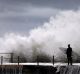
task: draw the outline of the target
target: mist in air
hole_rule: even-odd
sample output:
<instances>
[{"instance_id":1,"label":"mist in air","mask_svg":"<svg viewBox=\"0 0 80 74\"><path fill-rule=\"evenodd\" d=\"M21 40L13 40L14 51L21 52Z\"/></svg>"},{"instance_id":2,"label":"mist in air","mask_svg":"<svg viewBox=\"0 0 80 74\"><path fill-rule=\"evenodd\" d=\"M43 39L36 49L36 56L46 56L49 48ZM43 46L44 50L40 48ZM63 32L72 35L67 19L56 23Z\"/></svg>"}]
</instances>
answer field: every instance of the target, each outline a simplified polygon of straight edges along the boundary
<instances>
[{"instance_id":1,"label":"mist in air","mask_svg":"<svg viewBox=\"0 0 80 74\"><path fill-rule=\"evenodd\" d=\"M80 54L79 55L80 51L80 10L75 11L69 10L65 10L67 11L59 11L59 13L54 16L51 16L49 20L49 22L44 23L43 26L38 26L38 27L31 30L30 29L29 35L26 35L24 36L20 34L10 33L11 34L6 34L2 37L0 37L0 52L13 52L18 55L18 54L22 54L27 59L29 58L30 60L34 58L32 57L36 57L39 54L45 54L47 56L52 57L54 54L56 60L57 59L63 59L61 58L65 59L66 55L58 48L62 47L67 48L67 45L70 44L71 44L71 48L72 47L74 52L76 52L79 56Z\"/></svg>"}]
</instances>

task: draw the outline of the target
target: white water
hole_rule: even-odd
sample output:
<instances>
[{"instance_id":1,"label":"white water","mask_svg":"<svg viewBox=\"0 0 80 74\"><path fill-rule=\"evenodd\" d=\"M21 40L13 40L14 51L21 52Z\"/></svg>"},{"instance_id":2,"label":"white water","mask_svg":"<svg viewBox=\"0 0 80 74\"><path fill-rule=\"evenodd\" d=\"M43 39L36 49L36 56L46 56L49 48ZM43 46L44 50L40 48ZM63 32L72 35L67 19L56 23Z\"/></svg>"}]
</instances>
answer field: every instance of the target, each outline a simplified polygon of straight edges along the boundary
<instances>
[{"instance_id":1,"label":"white water","mask_svg":"<svg viewBox=\"0 0 80 74\"><path fill-rule=\"evenodd\" d=\"M17 55L21 55L21 54L27 59L33 59L33 57L35 58L38 54L42 53L45 54L43 53L47 54L47 55L52 57L53 54L55 57L55 59L61 59L65 60L66 56L65 55L59 48L59 47L63 47L67 48L67 45L70 44L71 44L72 47L75 52L77 52L78 55L80 55L79 52L80 54L80 11L79 9L76 11L71 10L63 11L59 11L59 13L54 16L51 17L49 22L43 24L43 26L38 26L40 27L35 28L30 31L28 37L27 35L23 36L19 34L9 33L11 34L6 34L2 37L0 37L0 50L1 50L0 52L13 52L17 54ZM74 57L75 60L78 57Z\"/></svg>"},{"instance_id":2,"label":"white water","mask_svg":"<svg viewBox=\"0 0 80 74\"><path fill-rule=\"evenodd\" d=\"M80 66L61 66L60 69L60 74L80 74Z\"/></svg>"}]
</instances>

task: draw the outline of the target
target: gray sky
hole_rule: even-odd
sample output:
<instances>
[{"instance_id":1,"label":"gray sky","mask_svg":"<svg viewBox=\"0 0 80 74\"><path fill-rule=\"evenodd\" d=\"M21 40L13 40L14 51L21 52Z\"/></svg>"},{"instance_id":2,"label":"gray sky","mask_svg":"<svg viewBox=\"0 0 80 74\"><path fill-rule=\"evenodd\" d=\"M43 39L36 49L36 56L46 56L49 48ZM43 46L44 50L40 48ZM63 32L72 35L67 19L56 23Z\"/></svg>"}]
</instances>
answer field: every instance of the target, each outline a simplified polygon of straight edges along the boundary
<instances>
[{"instance_id":1,"label":"gray sky","mask_svg":"<svg viewBox=\"0 0 80 74\"><path fill-rule=\"evenodd\" d=\"M38 26L43 25L43 23L48 21L50 17L51 16L55 16L55 14L57 14L59 10L77 10L80 6L80 0L0 0L0 33L1 35L8 32L19 33L23 34L28 32L30 30Z\"/></svg>"}]
</instances>

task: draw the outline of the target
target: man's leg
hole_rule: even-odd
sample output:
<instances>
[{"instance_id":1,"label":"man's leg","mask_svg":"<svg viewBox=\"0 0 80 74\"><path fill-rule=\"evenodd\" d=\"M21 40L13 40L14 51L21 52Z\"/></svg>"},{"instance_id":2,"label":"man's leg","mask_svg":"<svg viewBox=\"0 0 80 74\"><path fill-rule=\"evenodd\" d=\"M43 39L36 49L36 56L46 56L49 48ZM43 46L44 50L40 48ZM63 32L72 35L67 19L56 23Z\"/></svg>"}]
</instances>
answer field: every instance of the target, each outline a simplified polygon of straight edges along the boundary
<instances>
[{"instance_id":1,"label":"man's leg","mask_svg":"<svg viewBox=\"0 0 80 74\"><path fill-rule=\"evenodd\" d=\"M70 57L70 63L72 66L72 57Z\"/></svg>"},{"instance_id":2,"label":"man's leg","mask_svg":"<svg viewBox=\"0 0 80 74\"><path fill-rule=\"evenodd\" d=\"M69 57L67 58L68 60L68 66L69 64Z\"/></svg>"}]
</instances>

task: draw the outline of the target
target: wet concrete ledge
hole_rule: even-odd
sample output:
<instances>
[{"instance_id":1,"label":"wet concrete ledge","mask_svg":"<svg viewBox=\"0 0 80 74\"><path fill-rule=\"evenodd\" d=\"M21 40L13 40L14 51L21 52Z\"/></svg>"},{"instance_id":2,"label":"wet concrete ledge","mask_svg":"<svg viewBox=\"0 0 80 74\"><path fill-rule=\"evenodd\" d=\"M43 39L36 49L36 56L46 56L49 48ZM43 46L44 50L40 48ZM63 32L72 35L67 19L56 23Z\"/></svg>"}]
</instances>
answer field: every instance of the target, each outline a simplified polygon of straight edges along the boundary
<instances>
[{"instance_id":1,"label":"wet concrete ledge","mask_svg":"<svg viewBox=\"0 0 80 74\"><path fill-rule=\"evenodd\" d=\"M0 66L0 74L55 74L57 69L52 66L46 66L32 65L23 65L25 66L19 65L14 65L16 66L12 65L4 65Z\"/></svg>"},{"instance_id":2,"label":"wet concrete ledge","mask_svg":"<svg viewBox=\"0 0 80 74\"><path fill-rule=\"evenodd\" d=\"M79 64L70 66L66 65L62 64L64 65L59 64L61 65L55 65L55 67L51 65L32 65L34 64L31 65L27 64L29 65L25 65L19 64L20 65L16 64L14 65L13 63L12 65L10 64L11 65L6 64L4 65L0 65L0 74L80 74L80 66L78 65Z\"/></svg>"}]
</instances>

